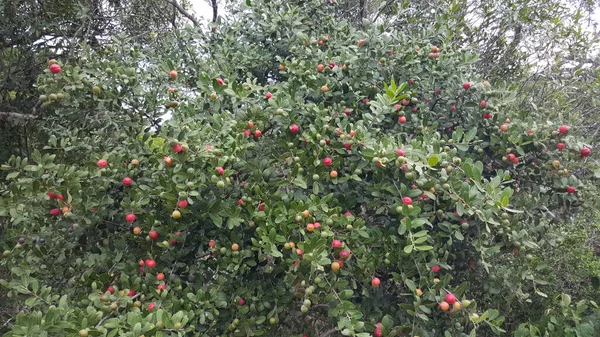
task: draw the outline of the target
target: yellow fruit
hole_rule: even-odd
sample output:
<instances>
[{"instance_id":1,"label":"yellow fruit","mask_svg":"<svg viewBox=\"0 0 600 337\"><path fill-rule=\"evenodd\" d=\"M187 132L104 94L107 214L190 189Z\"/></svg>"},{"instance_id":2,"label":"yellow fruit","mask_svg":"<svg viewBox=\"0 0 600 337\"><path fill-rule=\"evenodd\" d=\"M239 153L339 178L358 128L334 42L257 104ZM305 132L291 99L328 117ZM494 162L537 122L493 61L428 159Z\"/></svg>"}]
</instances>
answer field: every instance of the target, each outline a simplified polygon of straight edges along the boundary
<instances>
[{"instance_id":1,"label":"yellow fruit","mask_svg":"<svg viewBox=\"0 0 600 337\"><path fill-rule=\"evenodd\" d=\"M462 306L460 302L458 301L457 301L453 303L453 307L455 311L461 310L462 308Z\"/></svg>"},{"instance_id":2,"label":"yellow fruit","mask_svg":"<svg viewBox=\"0 0 600 337\"><path fill-rule=\"evenodd\" d=\"M338 271L340 268L340 264L338 262L334 261L331 265L332 270L334 271Z\"/></svg>"},{"instance_id":3,"label":"yellow fruit","mask_svg":"<svg viewBox=\"0 0 600 337\"><path fill-rule=\"evenodd\" d=\"M421 289L418 288L414 291L416 291L417 296L422 296L423 293Z\"/></svg>"},{"instance_id":4,"label":"yellow fruit","mask_svg":"<svg viewBox=\"0 0 600 337\"><path fill-rule=\"evenodd\" d=\"M178 219L182 216L181 215L180 211L176 210L174 212L173 210L172 216L174 219Z\"/></svg>"}]
</instances>

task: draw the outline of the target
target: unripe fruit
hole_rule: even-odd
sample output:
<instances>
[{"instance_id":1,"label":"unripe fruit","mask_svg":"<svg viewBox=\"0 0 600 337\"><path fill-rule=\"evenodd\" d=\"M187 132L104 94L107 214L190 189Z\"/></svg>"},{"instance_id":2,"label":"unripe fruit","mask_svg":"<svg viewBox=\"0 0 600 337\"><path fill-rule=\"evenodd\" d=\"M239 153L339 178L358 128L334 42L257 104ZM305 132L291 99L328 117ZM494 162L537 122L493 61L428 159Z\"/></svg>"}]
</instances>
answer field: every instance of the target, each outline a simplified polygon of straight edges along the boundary
<instances>
[{"instance_id":1,"label":"unripe fruit","mask_svg":"<svg viewBox=\"0 0 600 337\"><path fill-rule=\"evenodd\" d=\"M450 305L446 302L441 302L439 305L439 306L442 311L446 311L449 310Z\"/></svg>"},{"instance_id":2,"label":"unripe fruit","mask_svg":"<svg viewBox=\"0 0 600 337\"><path fill-rule=\"evenodd\" d=\"M331 269L334 271L338 271L340 269L340 265L339 262L335 261L331 263Z\"/></svg>"},{"instance_id":3,"label":"unripe fruit","mask_svg":"<svg viewBox=\"0 0 600 337\"><path fill-rule=\"evenodd\" d=\"M181 218L181 214L180 211L176 210L175 209L172 213L172 217L175 219L177 219Z\"/></svg>"}]
</instances>

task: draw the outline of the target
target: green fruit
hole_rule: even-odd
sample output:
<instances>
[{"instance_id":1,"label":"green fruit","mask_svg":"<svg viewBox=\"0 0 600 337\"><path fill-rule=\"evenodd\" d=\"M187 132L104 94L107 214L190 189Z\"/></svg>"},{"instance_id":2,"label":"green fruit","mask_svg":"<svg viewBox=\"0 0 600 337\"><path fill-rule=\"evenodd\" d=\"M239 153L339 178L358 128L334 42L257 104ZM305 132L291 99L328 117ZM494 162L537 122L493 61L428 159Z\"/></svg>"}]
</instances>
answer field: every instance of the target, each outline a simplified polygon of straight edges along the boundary
<instances>
[{"instance_id":1,"label":"green fruit","mask_svg":"<svg viewBox=\"0 0 600 337\"><path fill-rule=\"evenodd\" d=\"M48 100L48 96L46 95L40 95L39 98L40 101L44 102Z\"/></svg>"},{"instance_id":2,"label":"green fruit","mask_svg":"<svg viewBox=\"0 0 600 337\"><path fill-rule=\"evenodd\" d=\"M50 94L49 97L51 101L53 101L57 99L57 95L55 94Z\"/></svg>"},{"instance_id":3,"label":"green fruit","mask_svg":"<svg viewBox=\"0 0 600 337\"><path fill-rule=\"evenodd\" d=\"M216 185L217 185L218 188L223 189L225 187L225 183L222 181L218 181Z\"/></svg>"},{"instance_id":4,"label":"green fruit","mask_svg":"<svg viewBox=\"0 0 600 337\"><path fill-rule=\"evenodd\" d=\"M273 318L269 318L271 319L269 320L270 324L275 324L277 323L277 319L275 317L271 317Z\"/></svg>"},{"instance_id":5,"label":"green fruit","mask_svg":"<svg viewBox=\"0 0 600 337\"><path fill-rule=\"evenodd\" d=\"M89 330L86 328L87 329L83 329L79 331L78 335L81 337L87 337L88 335Z\"/></svg>"}]
</instances>

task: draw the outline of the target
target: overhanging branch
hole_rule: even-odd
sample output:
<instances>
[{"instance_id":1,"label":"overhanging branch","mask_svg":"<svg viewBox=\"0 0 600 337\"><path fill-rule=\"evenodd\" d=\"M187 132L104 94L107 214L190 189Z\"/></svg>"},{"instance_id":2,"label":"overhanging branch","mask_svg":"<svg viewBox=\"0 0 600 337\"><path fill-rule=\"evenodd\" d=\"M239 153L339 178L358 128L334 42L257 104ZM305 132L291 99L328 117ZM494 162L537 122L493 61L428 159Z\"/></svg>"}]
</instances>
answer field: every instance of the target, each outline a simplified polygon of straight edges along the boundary
<instances>
[{"instance_id":1,"label":"overhanging branch","mask_svg":"<svg viewBox=\"0 0 600 337\"><path fill-rule=\"evenodd\" d=\"M0 110L0 119L33 119L37 117L36 115L30 114L25 114L13 112L1 112Z\"/></svg>"},{"instance_id":2,"label":"overhanging branch","mask_svg":"<svg viewBox=\"0 0 600 337\"><path fill-rule=\"evenodd\" d=\"M168 3L169 3L175 7L180 13L191 21L193 22L194 26L196 26L196 27L200 25L197 19L190 13L185 10L180 4L175 1L177 0L164 0Z\"/></svg>"}]
</instances>

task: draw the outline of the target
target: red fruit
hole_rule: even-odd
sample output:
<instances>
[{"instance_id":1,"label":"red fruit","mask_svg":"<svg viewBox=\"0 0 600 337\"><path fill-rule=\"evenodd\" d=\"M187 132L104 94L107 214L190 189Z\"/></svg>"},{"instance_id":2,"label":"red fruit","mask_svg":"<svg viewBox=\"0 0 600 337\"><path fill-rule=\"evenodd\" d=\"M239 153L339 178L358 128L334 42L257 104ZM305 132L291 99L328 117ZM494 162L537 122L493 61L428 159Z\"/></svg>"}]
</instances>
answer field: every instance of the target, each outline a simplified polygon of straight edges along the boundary
<instances>
[{"instance_id":1,"label":"red fruit","mask_svg":"<svg viewBox=\"0 0 600 337\"><path fill-rule=\"evenodd\" d=\"M440 91L441 93L440 89L435 89L435 93L436 95L440 95Z\"/></svg>"},{"instance_id":2,"label":"red fruit","mask_svg":"<svg viewBox=\"0 0 600 337\"><path fill-rule=\"evenodd\" d=\"M406 117L404 116L400 116L398 119L398 121L399 123L404 124L406 121Z\"/></svg>"},{"instance_id":3,"label":"red fruit","mask_svg":"<svg viewBox=\"0 0 600 337\"><path fill-rule=\"evenodd\" d=\"M56 199L57 197L58 196L53 193L49 192L47 192L46 195L51 199Z\"/></svg>"},{"instance_id":4,"label":"red fruit","mask_svg":"<svg viewBox=\"0 0 600 337\"><path fill-rule=\"evenodd\" d=\"M445 301L449 304L451 305L455 303L457 299L456 298L452 293L448 293L445 297Z\"/></svg>"},{"instance_id":5,"label":"red fruit","mask_svg":"<svg viewBox=\"0 0 600 337\"><path fill-rule=\"evenodd\" d=\"M405 153L404 152L402 149L399 149L395 150L395 153L399 156L404 156Z\"/></svg>"},{"instance_id":6,"label":"red fruit","mask_svg":"<svg viewBox=\"0 0 600 337\"><path fill-rule=\"evenodd\" d=\"M150 239L154 241L158 239L159 235L157 231L155 230L151 230L148 235Z\"/></svg>"},{"instance_id":7,"label":"red fruit","mask_svg":"<svg viewBox=\"0 0 600 337\"><path fill-rule=\"evenodd\" d=\"M262 135L262 131L260 130L255 130L254 135L256 138L260 138Z\"/></svg>"},{"instance_id":8,"label":"red fruit","mask_svg":"<svg viewBox=\"0 0 600 337\"><path fill-rule=\"evenodd\" d=\"M414 106L412 110L414 111L412 112L417 112L418 111L418 107L416 106Z\"/></svg>"},{"instance_id":9,"label":"red fruit","mask_svg":"<svg viewBox=\"0 0 600 337\"><path fill-rule=\"evenodd\" d=\"M107 165L107 161L104 159L100 159L99 161L98 159L97 166L101 168L105 168Z\"/></svg>"},{"instance_id":10,"label":"red fruit","mask_svg":"<svg viewBox=\"0 0 600 337\"><path fill-rule=\"evenodd\" d=\"M332 69L335 67L335 62L331 61L330 63L329 61L329 68Z\"/></svg>"},{"instance_id":11,"label":"red fruit","mask_svg":"<svg viewBox=\"0 0 600 337\"><path fill-rule=\"evenodd\" d=\"M395 104L394 106L397 112L398 111L401 109L401 105L399 104Z\"/></svg>"},{"instance_id":12,"label":"red fruit","mask_svg":"<svg viewBox=\"0 0 600 337\"><path fill-rule=\"evenodd\" d=\"M272 93L268 92L267 92L265 96L266 99L268 100L273 97Z\"/></svg>"},{"instance_id":13,"label":"red fruit","mask_svg":"<svg viewBox=\"0 0 600 337\"><path fill-rule=\"evenodd\" d=\"M440 266L436 265L434 266L433 266L430 268L432 272L433 271L435 273L439 272L440 270Z\"/></svg>"},{"instance_id":14,"label":"red fruit","mask_svg":"<svg viewBox=\"0 0 600 337\"><path fill-rule=\"evenodd\" d=\"M342 247L342 242L339 240L333 240L332 245L333 248L337 249Z\"/></svg>"},{"instance_id":15,"label":"red fruit","mask_svg":"<svg viewBox=\"0 0 600 337\"><path fill-rule=\"evenodd\" d=\"M127 296L131 297L135 295L136 293L136 291L135 290L131 290L129 291Z\"/></svg>"},{"instance_id":16,"label":"red fruit","mask_svg":"<svg viewBox=\"0 0 600 337\"><path fill-rule=\"evenodd\" d=\"M487 104L486 101L482 100L480 103L481 108L485 108Z\"/></svg>"},{"instance_id":17,"label":"red fruit","mask_svg":"<svg viewBox=\"0 0 600 337\"><path fill-rule=\"evenodd\" d=\"M65 200L65 199L62 194L58 194L57 196L56 194L56 199L57 199L64 202Z\"/></svg>"},{"instance_id":18,"label":"red fruit","mask_svg":"<svg viewBox=\"0 0 600 337\"><path fill-rule=\"evenodd\" d=\"M352 213L351 212L347 212L343 215L346 217L348 217L352 216Z\"/></svg>"},{"instance_id":19,"label":"red fruit","mask_svg":"<svg viewBox=\"0 0 600 337\"><path fill-rule=\"evenodd\" d=\"M126 221L130 223L134 222L136 218L135 214L131 213L130 213L126 215Z\"/></svg>"},{"instance_id":20,"label":"red fruit","mask_svg":"<svg viewBox=\"0 0 600 337\"><path fill-rule=\"evenodd\" d=\"M569 129L570 128L566 125L561 125L563 126L560 126L558 130L560 134L567 134L567 133Z\"/></svg>"},{"instance_id":21,"label":"red fruit","mask_svg":"<svg viewBox=\"0 0 600 337\"><path fill-rule=\"evenodd\" d=\"M402 199L402 203L406 205L411 205L412 203L412 199L409 197L403 197Z\"/></svg>"},{"instance_id":22,"label":"red fruit","mask_svg":"<svg viewBox=\"0 0 600 337\"><path fill-rule=\"evenodd\" d=\"M144 260L140 259L138 263L139 266L141 267L145 266L145 264Z\"/></svg>"},{"instance_id":23,"label":"red fruit","mask_svg":"<svg viewBox=\"0 0 600 337\"><path fill-rule=\"evenodd\" d=\"M147 308L149 312L150 311L154 311L153 310L155 307L155 303L150 303Z\"/></svg>"},{"instance_id":24,"label":"red fruit","mask_svg":"<svg viewBox=\"0 0 600 337\"><path fill-rule=\"evenodd\" d=\"M219 175L224 175L225 171L222 167L216 167L215 170Z\"/></svg>"},{"instance_id":25,"label":"red fruit","mask_svg":"<svg viewBox=\"0 0 600 337\"><path fill-rule=\"evenodd\" d=\"M132 183L132 179L128 177L124 177L122 181L123 185L128 186L130 186Z\"/></svg>"},{"instance_id":26,"label":"red fruit","mask_svg":"<svg viewBox=\"0 0 600 337\"><path fill-rule=\"evenodd\" d=\"M325 157L323 161L324 165L329 166L333 165L332 164L332 159L328 157Z\"/></svg>"},{"instance_id":27,"label":"red fruit","mask_svg":"<svg viewBox=\"0 0 600 337\"><path fill-rule=\"evenodd\" d=\"M245 189L246 183L244 180L241 184L241 188L243 189L244 187Z\"/></svg>"},{"instance_id":28,"label":"red fruit","mask_svg":"<svg viewBox=\"0 0 600 337\"><path fill-rule=\"evenodd\" d=\"M350 151L351 149L351 144L349 143L345 143L344 146L346 150Z\"/></svg>"},{"instance_id":29,"label":"red fruit","mask_svg":"<svg viewBox=\"0 0 600 337\"><path fill-rule=\"evenodd\" d=\"M182 209L187 207L188 205L188 203L186 199L182 199L184 200L179 200L177 204L179 208L183 208Z\"/></svg>"},{"instance_id":30,"label":"red fruit","mask_svg":"<svg viewBox=\"0 0 600 337\"><path fill-rule=\"evenodd\" d=\"M260 211L264 211L265 209L266 204L263 202L264 203L260 203L258 206L258 208Z\"/></svg>"},{"instance_id":31,"label":"red fruit","mask_svg":"<svg viewBox=\"0 0 600 337\"><path fill-rule=\"evenodd\" d=\"M462 87L464 88L462 89L468 90L471 86L469 82L464 82L466 83L463 83Z\"/></svg>"},{"instance_id":32,"label":"red fruit","mask_svg":"<svg viewBox=\"0 0 600 337\"><path fill-rule=\"evenodd\" d=\"M217 83L222 86L226 84L225 83L222 78L216 78Z\"/></svg>"},{"instance_id":33,"label":"red fruit","mask_svg":"<svg viewBox=\"0 0 600 337\"><path fill-rule=\"evenodd\" d=\"M177 153L181 152L183 149L183 145L178 143L178 144L172 146L173 151Z\"/></svg>"},{"instance_id":34,"label":"red fruit","mask_svg":"<svg viewBox=\"0 0 600 337\"><path fill-rule=\"evenodd\" d=\"M490 119L492 117L491 113L484 113L483 116L484 119Z\"/></svg>"},{"instance_id":35,"label":"red fruit","mask_svg":"<svg viewBox=\"0 0 600 337\"><path fill-rule=\"evenodd\" d=\"M167 286L163 284L159 285L158 284L157 289L158 291L162 290L166 290L167 288Z\"/></svg>"},{"instance_id":36,"label":"red fruit","mask_svg":"<svg viewBox=\"0 0 600 337\"><path fill-rule=\"evenodd\" d=\"M330 141L331 143L330 139L327 139L326 142L327 145L330 145Z\"/></svg>"},{"instance_id":37,"label":"red fruit","mask_svg":"<svg viewBox=\"0 0 600 337\"><path fill-rule=\"evenodd\" d=\"M378 328L375 328L374 333L373 333L375 337L381 337L383 336L382 329L380 327L376 327Z\"/></svg>"},{"instance_id":38,"label":"red fruit","mask_svg":"<svg viewBox=\"0 0 600 337\"><path fill-rule=\"evenodd\" d=\"M53 64L49 66L50 71L54 74L57 74L61 72L61 67L57 64Z\"/></svg>"},{"instance_id":39,"label":"red fruit","mask_svg":"<svg viewBox=\"0 0 600 337\"><path fill-rule=\"evenodd\" d=\"M344 114L347 114L345 115L349 116L351 115L351 111L350 108L346 108L343 110Z\"/></svg>"},{"instance_id":40,"label":"red fruit","mask_svg":"<svg viewBox=\"0 0 600 337\"><path fill-rule=\"evenodd\" d=\"M251 130L247 129L245 130L244 130L243 134L245 137L249 137L251 134Z\"/></svg>"},{"instance_id":41,"label":"red fruit","mask_svg":"<svg viewBox=\"0 0 600 337\"><path fill-rule=\"evenodd\" d=\"M410 85L414 85L415 81L411 79L408 81Z\"/></svg>"},{"instance_id":42,"label":"red fruit","mask_svg":"<svg viewBox=\"0 0 600 337\"><path fill-rule=\"evenodd\" d=\"M238 300L238 305L241 306L243 306L245 304L245 300L242 298L240 298L239 302Z\"/></svg>"},{"instance_id":43,"label":"red fruit","mask_svg":"<svg viewBox=\"0 0 600 337\"><path fill-rule=\"evenodd\" d=\"M456 108L454 104L451 108L452 111L456 111Z\"/></svg>"},{"instance_id":44,"label":"red fruit","mask_svg":"<svg viewBox=\"0 0 600 337\"><path fill-rule=\"evenodd\" d=\"M565 148L565 144L563 143L558 143L557 145L557 149L560 150L566 149Z\"/></svg>"},{"instance_id":45,"label":"red fruit","mask_svg":"<svg viewBox=\"0 0 600 337\"><path fill-rule=\"evenodd\" d=\"M296 134L299 132L299 128L298 125L294 124L292 124L289 129L291 133Z\"/></svg>"},{"instance_id":46,"label":"red fruit","mask_svg":"<svg viewBox=\"0 0 600 337\"><path fill-rule=\"evenodd\" d=\"M110 294L114 294L115 289L114 288L112 285L108 287L107 290Z\"/></svg>"},{"instance_id":47,"label":"red fruit","mask_svg":"<svg viewBox=\"0 0 600 337\"><path fill-rule=\"evenodd\" d=\"M366 104L371 100L367 98L365 98L364 100L363 98L363 103Z\"/></svg>"},{"instance_id":48,"label":"red fruit","mask_svg":"<svg viewBox=\"0 0 600 337\"><path fill-rule=\"evenodd\" d=\"M576 193L576 188L571 186L568 186L567 189L567 193L572 194Z\"/></svg>"},{"instance_id":49,"label":"red fruit","mask_svg":"<svg viewBox=\"0 0 600 337\"><path fill-rule=\"evenodd\" d=\"M145 262L145 266L147 266L147 267L152 269L156 267L156 263L155 260L151 259L146 259Z\"/></svg>"},{"instance_id":50,"label":"red fruit","mask_svg":"<svg viewBox=\"0 0 600 337\"><path fill-rule=\"evenodd\" d=\"M241 206L242 204L243 206L244 201L241 199L239 199L237 203L237 204Z\"/></svg>"},{"instance_id":51,"label":"red fruit","mask_svg":"<svg viewBox=\"0 0 600 337\"><path fill-rule=\"evenodd\" d=\"M580 154L582 157L586 157L590 155L591 154L591 150L589 148L585 147L581 149Z\"/></svg>"},{"instance_id":52,"label":"red fruit","mask_svg":"<svg viewBox=\"0 0 600 337\"><path fill-rule=\"evenodd\" d=\"M61 212L59 208L55 208L55 209L50 210L50 215L57 216L58 216L62 213Z\"/></svg>"},{"instance_id":53,"label":"red fruit","mask_svg":"<svg viewBox=\"0 0 600 337\"><path fill-rule=\"evenodd\" d=\"M375 287L379 287L380 283L381 283L379 278L375 277L374 277L371 282L372 286Z\"/></svg>"},{"instance_id":54,"label":"red fruit","mask_svg":"<svg viewBox=\"0 0 600 337\"><path fill-rule=\"evenodd\" d=\"M315 229L319 229L321 226L322 225L318 222L314 222L316 223L313 223L313 225Z\"/></svg>"},{"instance_id":55,"label":"red fruit","mask_svg":"<svg viewBox=\"0 0 600 337\"><path fill-rule=\"evenodd\" d=\"M350 257L350 253L349 251L344 249L345 250L341 250L339 254L340 259L345 260L346 260Z\"/></svg>"}]
</instances>

